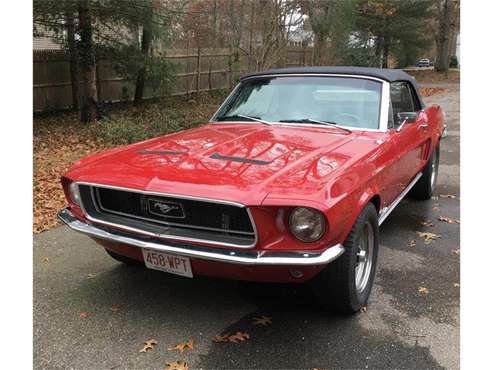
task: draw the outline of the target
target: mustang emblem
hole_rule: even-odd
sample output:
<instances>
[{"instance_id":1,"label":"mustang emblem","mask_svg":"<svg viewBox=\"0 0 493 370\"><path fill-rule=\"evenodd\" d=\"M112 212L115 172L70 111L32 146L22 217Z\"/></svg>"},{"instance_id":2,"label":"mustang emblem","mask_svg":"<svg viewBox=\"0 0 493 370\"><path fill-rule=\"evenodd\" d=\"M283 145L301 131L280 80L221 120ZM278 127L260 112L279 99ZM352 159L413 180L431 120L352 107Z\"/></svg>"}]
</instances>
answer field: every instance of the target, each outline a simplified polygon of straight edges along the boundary
<instances>
[{"instance_id":1,"label":"mustang emblem","mask_svg":"<svg viewBox=\"0 0 493 370\"><path fill-rule=\"evenodd\" d=\"M151 214L153 214L165 217L174 218L184 218L185 214L183 209L181 205L177 203L160 201L151 199L149 199L149 210Z\"/></svg>"}]
</instances>

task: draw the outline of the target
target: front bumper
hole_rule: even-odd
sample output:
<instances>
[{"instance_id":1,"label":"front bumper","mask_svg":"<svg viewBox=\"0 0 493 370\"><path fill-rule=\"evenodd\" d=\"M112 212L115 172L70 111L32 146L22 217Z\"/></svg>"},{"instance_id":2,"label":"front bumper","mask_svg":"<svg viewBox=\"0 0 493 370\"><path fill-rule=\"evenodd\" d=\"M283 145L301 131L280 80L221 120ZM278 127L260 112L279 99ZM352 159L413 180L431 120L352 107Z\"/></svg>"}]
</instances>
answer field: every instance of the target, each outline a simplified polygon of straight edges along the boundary
<instances>
[{"instance_id":1,"label":"front bumper","mask_svg":"<svg viewBox=\"0 0 493 370\"><path fill-rule=\"evenodd\" d=\"M262 265L281 266L310 266L325 265L338 258L345 250L341 244L337 244L328 248L322 252L272 252L249 250L237 250L213 248L181 243L176 243L155 238L122 232L114 229L110 229L94 225L76 218L69 209L65 208L59 212L58 217L62 221L72 229L92 237L132 246L166 252L199 259L222 262L232 264L256 266Z\"/></svg>"}]
</instances>

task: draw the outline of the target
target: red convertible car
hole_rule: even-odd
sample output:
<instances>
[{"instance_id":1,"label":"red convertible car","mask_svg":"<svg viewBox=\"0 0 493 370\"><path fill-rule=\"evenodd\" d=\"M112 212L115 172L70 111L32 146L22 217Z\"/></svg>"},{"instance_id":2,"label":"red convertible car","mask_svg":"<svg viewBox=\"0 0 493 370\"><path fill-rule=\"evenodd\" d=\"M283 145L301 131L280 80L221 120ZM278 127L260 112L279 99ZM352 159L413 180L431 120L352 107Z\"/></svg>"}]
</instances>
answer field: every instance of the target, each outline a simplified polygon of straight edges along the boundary
<instances>
[{"instance_id":1,"label":"red convertible car","mask_svg":"<svg viewBox=\"0 0 493 370\"><path fill-rule=\"evenodd\" d=\"M309 67L271 70L244 76L210 121L201 126L93 155L78 162L63 176L62 182L69 205L59 213L60 219L73 229L94 238L114 259L126 263L145 263L146 267L189 277L204 275L251 281L309 283L322 303L338 312L355 312L367 303L374 280L379 244L379 227L408 192L417 199L430 199L437 180L440 140L444 131L444 116L439 106L425 106L419 94L414 78L399 70L349 67Z\"/></svg>"}]
</instances>

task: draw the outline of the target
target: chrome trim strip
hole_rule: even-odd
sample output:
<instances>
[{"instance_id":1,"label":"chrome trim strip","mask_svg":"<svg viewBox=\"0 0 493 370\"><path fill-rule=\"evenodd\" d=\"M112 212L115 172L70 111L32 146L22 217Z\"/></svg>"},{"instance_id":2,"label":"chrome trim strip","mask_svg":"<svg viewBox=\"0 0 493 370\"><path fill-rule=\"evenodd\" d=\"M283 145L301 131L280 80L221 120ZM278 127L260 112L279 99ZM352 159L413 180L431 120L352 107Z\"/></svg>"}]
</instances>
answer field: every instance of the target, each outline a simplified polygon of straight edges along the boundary
<instances>
[{"instance_id":1,"label":"chrome trim strip","mask_svg":"<svg viewBox=\"0 0 493 370\"><path fill-rule=\"evenodd\" d=\"M421 172L416 175L416 176L403 191L388 207L385 207L381 210L380 215L378 221L379 226L383 223L390 214L395 208L402 200L405 196L412 188L420 178L423 174Z\"/></svg>"},{"instance_id":2,"label":"chrome trim strip","mask_svg":"<svg viewBox=\"0 0 493 370\"><path fill-rule=\"evenodd\" d=\"M209 123L216 124L221 124L225 122L214 121L218 113L239 87L243 81L251 79L267 77L300 77L304 76L313 77L327 76L332 77L340 77L364 79L377 81L382 83L380 106L379 128L377 129L345 126L342 127L355 131L367 131L386 132L388 129L388 114L390 94L390 84L388 81L378 78L370 76L345 74L315 73L294 73L292 74L287 73L283 74L269 74L252 76L243 79L238 83L213 115L209 121ZM306 127L317 127L330 128L330 126L326 125L295 123L274 122L270 122L270 124L275 125L299 126ZM258 123L246 121L234 121L237 123L243 123L258 124Z\"/></svg>"},{"instance_id":3,"label":"chrome trim strip","mask_svg":"<svg viewBox=\"0 0 493 370\"><path fill-rule=\"evenodd\" d=\"M132 192L136 192L149 195L165 196L180 199L185 199L198 200L213 203L231 205L246 208L254 233L254 240L252 244L246 245L241 245L215 241L207 239L190 238L167 234L159 234L153 233L127 226L113 223L98 219L89 215L82 203L80 205L81 209L88 220L105 225L120 228L132 232L155 237L164 239L204 243L213 245L237 248L241 249L252 248L258 243L258 232L253 217L249 208L244 205L239 203L214 199L205 198L165 193L160 193L129 188L85 182L74 182L78 185L85 185L93 187L103 187L111 189L127 191ZM92 190L90 195L93 195ZM94 204L97 208L97 203Z\"/></svg>"},{"instance_id":4,"label":"chrome trim strip","mask_svg":"<svg viewBox=\"0 0 493 370\"><path fill-rule=\"evenodd\" d=\"M305 252L279 252L280 256L267 255L263 252L254 251L244 252L235 252L235 251L194 246L172 246L139 239L137 236L133 237L118 234L118 231L110 232L79 220L75 217L69 209L65 208L59 212L58 217L62 221L73 230L83 233L92 237L113 241L141 248L151 249L164 252L173 253L189 257L222 262L244 265L275 265L298 266L324 265L334 260L344 253L345 249L340 243L328 248L321 253Z\"/></svg>"}]
</instances>

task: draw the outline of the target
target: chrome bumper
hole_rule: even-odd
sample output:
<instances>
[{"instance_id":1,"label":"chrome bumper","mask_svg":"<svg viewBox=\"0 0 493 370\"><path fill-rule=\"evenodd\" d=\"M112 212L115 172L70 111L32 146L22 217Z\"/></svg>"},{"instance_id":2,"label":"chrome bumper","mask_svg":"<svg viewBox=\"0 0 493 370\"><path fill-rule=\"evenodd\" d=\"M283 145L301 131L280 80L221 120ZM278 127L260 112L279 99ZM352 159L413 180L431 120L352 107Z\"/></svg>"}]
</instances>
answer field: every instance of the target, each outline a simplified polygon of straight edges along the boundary
<instances>
[{"instance_id":1,"label":"chrome bumper","mask_svg":"<svg viewBox=\"0 0 493 370\"><path fill-rule=\"evenodd\" d=\"M69 209L64 209L59 212L58 217L62 221L72 229L90 236L137 247L171 253L194 258L244 265L274 265L297 266L324 265L338 258L345 250L341 244L337 244L327 249L323 253L313 252L276 252L268 255L264 252L249 250L251 251L212 248L180 243L173 243L154 238L121 232L113 229L108 229L84 222L76 218Z\"/></svg>"}]
</instances>

